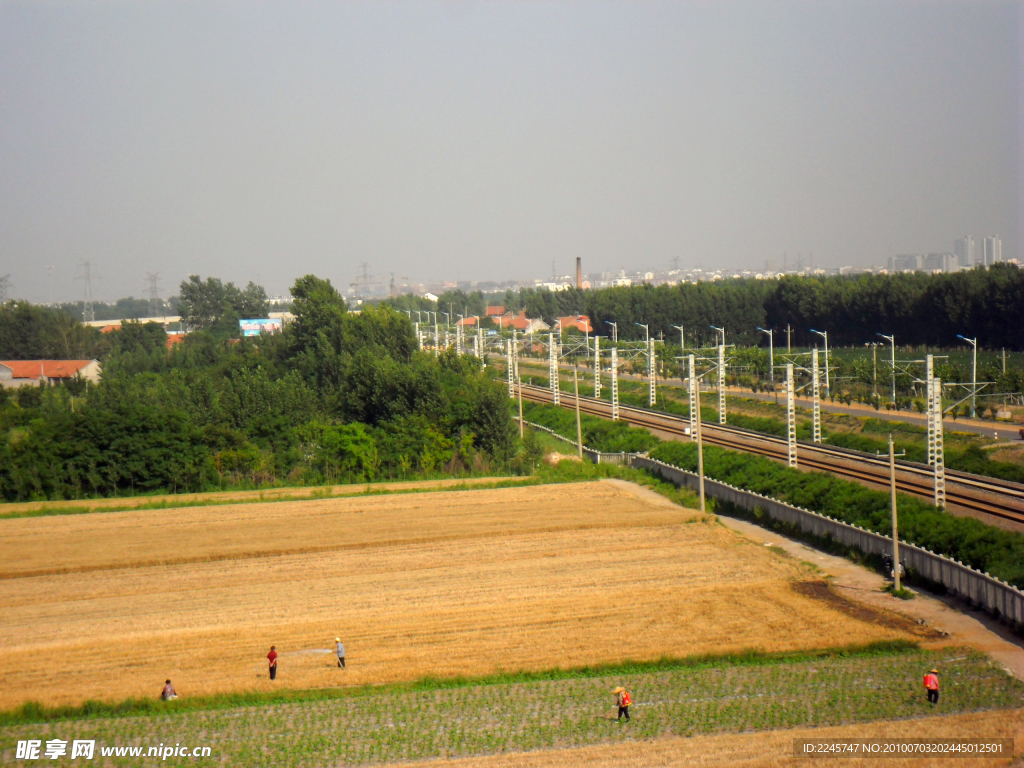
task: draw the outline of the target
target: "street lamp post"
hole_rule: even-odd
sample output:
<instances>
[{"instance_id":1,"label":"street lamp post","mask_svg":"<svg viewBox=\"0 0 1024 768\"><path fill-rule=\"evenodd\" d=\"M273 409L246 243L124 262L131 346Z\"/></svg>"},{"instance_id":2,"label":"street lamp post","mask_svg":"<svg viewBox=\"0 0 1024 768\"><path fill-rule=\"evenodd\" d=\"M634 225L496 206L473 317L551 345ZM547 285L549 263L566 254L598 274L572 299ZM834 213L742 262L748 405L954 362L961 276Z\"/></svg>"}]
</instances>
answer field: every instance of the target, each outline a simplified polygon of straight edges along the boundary
<instances>
[{"instance_id":1,"label":"street lamp post","mask_svg":"<svg viewBox=\"0 0 1024 768\"><path fill-rule=\"evenodd\" d=\"M649 407L654 407L656 403L656 390L655 375L656 377L654 354L654 344L649 332L649 324L634 323L645 329L645 346L647 350L647 355L649 387Z\"/></svg>"},{"instance_id":2,"label":"street lamp post","mask_svg":"<svg viewBox=\"0 0 1024 768\"><path fill-rule=\"evenodd\" d=\"M684 326L671 326L680 331L681 355L685 350L685 341ZM684 378L682 368L682 364L680 364L680 378L681 384Z\"/></svg>"},{"instance_id":3,"label":"street lamp post","mask_svg":"<svg viewBox=\"0 0 1024 768\"><path fill-rule=\"evenodd\" d=\"M709 327L721 333L722 341L722 346L725 347L725 329L711 325Z\"/></svg>"},{"instance_id":4,"label":"street lamp post","mask_svg":"<svg viewBox=\"0 0 1024 768\"><path fill-rule=\"evenodd\" d=\"M893 404L895 405L896 399L895 370L895 358L894 335L890 336L884 334L878 333L876 335L889 341L891 346L892 384L891 395Z\"/></svg>"},{"instance_id":5,"label":"street lamp post","mask_svg":"<svg viewBox=\"0 0 1024 768\"><path fill-rule=\"evenodd\" d=\"M758 327L756 328L758 330L766 334L769 338L770 350L770 379L773 386L774 384L774 368L773 345L773 331Z\"/></svg>"},{"instance_id":6,"label":"street lamp post","mask_svg":"<svg viewBox=\"0 0 1024 768\"><path fill-rule=\"evenodd\" d=\"M970 339L958 334L957 337L971 344L973 349L972 376L971 411L971 418L975 418L976 414L976 408L977 374L977 337Z\"/></svg>"},{"instance_id":7,"label":"street lamp post","mask_svg":"<svg viewBox=\"0 0 1024 768\"><path fill-rule=\"evenodd\" d=\"M811 328L811 332L820 335L824 338L824 355L825 377L825 384L826 394L830 394L830 383L828 357L828 338L827 331L818 331Z\"/></svg>"},{"instance_id":8,"label":"street lamp post","mask_svg":"<svg viewBox=\"0 0 1024 768\"><path fill-rule=\"evenodd\" d=\"M613 331L613 335L612 339L613 343L617 343L617 323L610 321L605 321L605 323L611 326Z\"/></svg>"},{"instance_id":9,"label":"street lamp post","mask_svg":"<svg viewBox=\"0 0 1024 768\"><path fill-rule=\"evenodd\" d=\"M873 391L873 395L877 400L877 351L878 343L876 342L865 343L866 347L870 346L872 348L873 360L873 374L872 379Z\"/></svg>"}]
</instances>

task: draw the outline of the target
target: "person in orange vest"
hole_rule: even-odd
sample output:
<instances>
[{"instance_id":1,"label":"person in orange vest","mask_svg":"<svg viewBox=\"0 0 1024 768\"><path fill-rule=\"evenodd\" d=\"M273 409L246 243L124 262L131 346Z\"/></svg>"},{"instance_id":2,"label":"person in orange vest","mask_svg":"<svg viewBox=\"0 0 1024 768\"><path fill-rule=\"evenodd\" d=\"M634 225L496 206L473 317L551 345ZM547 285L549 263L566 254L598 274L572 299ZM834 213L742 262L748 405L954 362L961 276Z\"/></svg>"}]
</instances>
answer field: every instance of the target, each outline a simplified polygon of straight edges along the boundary
<instances>
[{"instance_id":1,"label":"person in orange vest","mask_svg":"<svg viewBox=\"0 0 1024 768\"><path fill-rule=\"evenodd\" d=\"M933 704L937 704L939 699L939 689L938 670L933 668L929 673L924 676L924 686L927 690L927 697L929 702Z\"/></svg>"},{"instance_id":2,"label":"person in orange vest","mask_svg":"<svg viewBox=\"0 0 1024 768\"><path fill-rule=\"evenodd\" d=\"M615 694L618 707L618 715L617 720L621 720L624 715L627 722L630 720L629 709L631 702L631 698L628 692L623 687L618 687L612 691Z\"/></svg>"}]
</instances>

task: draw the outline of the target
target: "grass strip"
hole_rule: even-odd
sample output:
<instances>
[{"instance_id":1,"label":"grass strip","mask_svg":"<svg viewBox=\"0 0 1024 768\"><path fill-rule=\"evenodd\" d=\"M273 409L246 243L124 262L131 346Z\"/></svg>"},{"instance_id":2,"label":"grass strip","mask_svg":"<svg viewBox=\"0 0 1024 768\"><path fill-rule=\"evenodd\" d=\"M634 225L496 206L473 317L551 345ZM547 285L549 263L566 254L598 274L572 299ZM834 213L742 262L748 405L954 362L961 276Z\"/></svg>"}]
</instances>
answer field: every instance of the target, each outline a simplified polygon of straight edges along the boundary
<instances>
[{"instance_id":1,"label":"grass strip","mask_svg":"<svg viewBox=\"0 0 1024 768\"><path fill-rule=\"evenodd\" d=\"M0 512L0 520L39 517L145 510L157 510L199 507L349 498L364 496L493 489L541 484L546 481L537 476L512 476L487 482L461 482L448 485L423 485L408 488L394 487L376 487L361 483L357 485L363 489L350 492L333 493L332 489L340 486L334 485L313 489L308 493L262 495L243 498L233 498L187 499L163 498L157 501L121 505L41 507L34 509ZM238 493L226 490L225 494ZM433 481L409 481L427 483Z\"/></svg>"},{"instance_id":2,"label":"grass strip","mask_svg":"<svg viewBox=\"0 0 1024 768\"><path fill-rule=\"evenodd\" d=\"M184 698L166 702L156 699L127 699L117 702L87 701L80 705L48 707L37 702L28 702L15 709L0 712L0 727L59 721L134 716L170 715L227 708L324 701L351 697L406 692L422 692L486 686L646 674L676 670L766 666L834 659L889 657L918 652L921 648L915 641L893 640L831 648L781 652L766 652L755 649L725 654L704 654L681 657L666 656L655 660L636 660L579 667L499 673L476 677L460 676L446 678L424 677L409 682L336 688L298 689L268 692L248 691Z\"/></svg>"}]
</instances>

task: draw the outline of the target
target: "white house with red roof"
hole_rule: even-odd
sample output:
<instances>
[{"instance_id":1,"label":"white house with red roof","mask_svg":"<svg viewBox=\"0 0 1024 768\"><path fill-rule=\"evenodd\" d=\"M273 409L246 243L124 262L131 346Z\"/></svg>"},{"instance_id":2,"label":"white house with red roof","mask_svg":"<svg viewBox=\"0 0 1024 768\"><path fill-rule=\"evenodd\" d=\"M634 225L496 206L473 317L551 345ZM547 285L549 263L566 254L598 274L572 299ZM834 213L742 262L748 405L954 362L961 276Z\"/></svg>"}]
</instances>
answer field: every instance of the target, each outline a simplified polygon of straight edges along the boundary
<instances>
[{"instance_id":1,"label":"white house with red roof","mask_svg":"<svg viewBox=\"0 0 1024 768\"><path fill-rule=\"evenodd\" d=\"M100 378L102 367L98 360L30 360L0 361L0 386L11 388L26 386L38 386L43 383L57 383L80 376L85 380L97 383Z\"/></svg>"}]
</instances>

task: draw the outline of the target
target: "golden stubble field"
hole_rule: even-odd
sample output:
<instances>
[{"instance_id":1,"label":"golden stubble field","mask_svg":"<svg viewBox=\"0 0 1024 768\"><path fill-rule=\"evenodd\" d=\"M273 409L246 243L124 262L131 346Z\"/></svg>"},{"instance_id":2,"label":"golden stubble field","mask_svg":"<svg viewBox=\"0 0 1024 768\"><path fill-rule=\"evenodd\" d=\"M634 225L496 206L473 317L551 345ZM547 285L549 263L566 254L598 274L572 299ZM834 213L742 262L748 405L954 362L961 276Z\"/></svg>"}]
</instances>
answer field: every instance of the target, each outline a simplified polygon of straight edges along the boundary
<instances>
[{"instance_id":1,"label":"golden stubble field","mask_svg":"<svg viewBox=\"0 0 1024 768\"><path fill-rule=\"evenodd\" d=\"M165 678L171 678L182 696L284 687L305 688L386 682L432 675L471 675L757 648L770 651L849 644L910 635L867 617L857 619L805 587L812 576L801 566L642 489L615 480L577 484L0 520L0 615L0 709L35 700L50 704L156 696ZM347 646L349 669L339 670L330 651L338 634ZM273 643L281 655L277 682L268 680L265 656Z\"/></svg>"}]
</instances>

